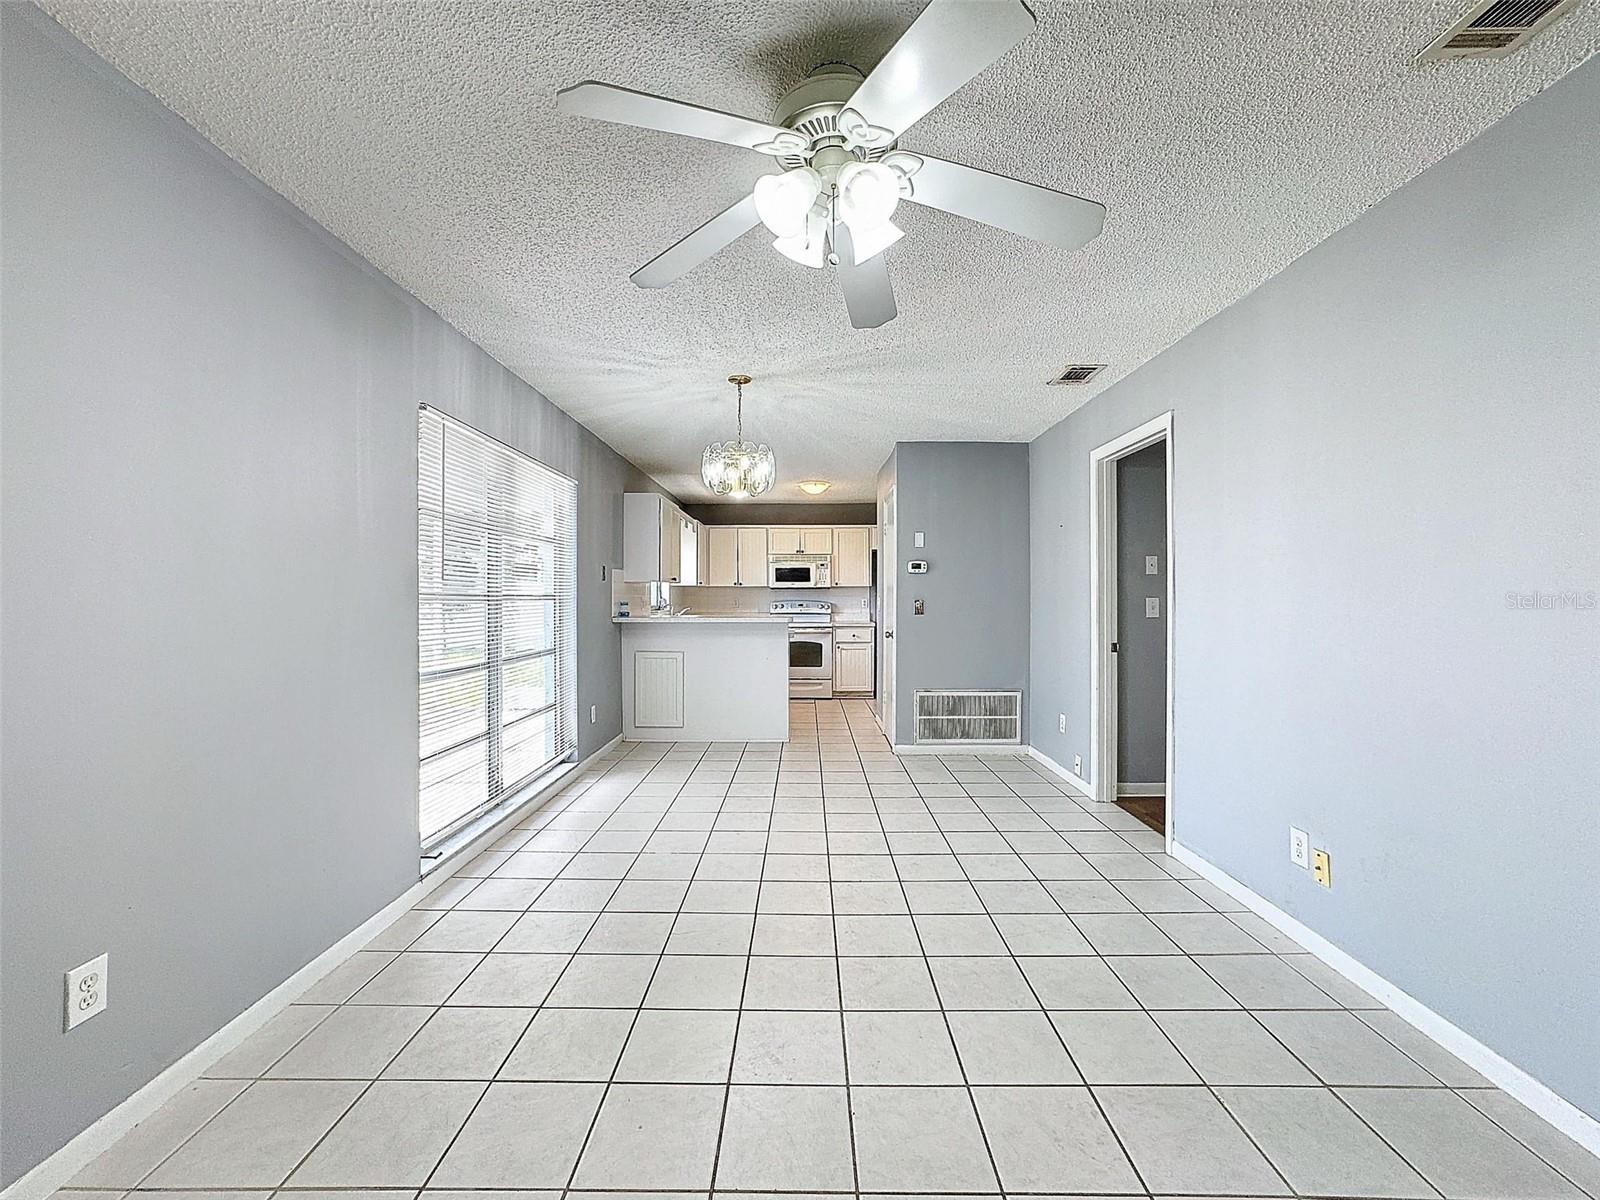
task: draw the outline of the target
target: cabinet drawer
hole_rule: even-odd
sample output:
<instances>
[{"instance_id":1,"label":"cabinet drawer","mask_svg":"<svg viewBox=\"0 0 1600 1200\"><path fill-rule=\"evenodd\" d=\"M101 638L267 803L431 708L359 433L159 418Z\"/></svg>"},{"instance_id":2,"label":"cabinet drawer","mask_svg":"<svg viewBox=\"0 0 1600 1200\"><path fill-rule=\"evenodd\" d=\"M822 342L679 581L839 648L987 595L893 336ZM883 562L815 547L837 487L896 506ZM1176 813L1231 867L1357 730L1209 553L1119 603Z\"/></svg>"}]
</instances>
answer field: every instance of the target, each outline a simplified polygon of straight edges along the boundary
<instances>
[{"instance_id":1,"label":"cabinet drawer","mask_svg":"<svg viewBox=\"0 0 1600 1200\"><path fill-rule=\"evenodd\" d=\"M875 631L873 626L834 626L835 643L872 643L875 639Z\"/></svg>"}]
</instances>

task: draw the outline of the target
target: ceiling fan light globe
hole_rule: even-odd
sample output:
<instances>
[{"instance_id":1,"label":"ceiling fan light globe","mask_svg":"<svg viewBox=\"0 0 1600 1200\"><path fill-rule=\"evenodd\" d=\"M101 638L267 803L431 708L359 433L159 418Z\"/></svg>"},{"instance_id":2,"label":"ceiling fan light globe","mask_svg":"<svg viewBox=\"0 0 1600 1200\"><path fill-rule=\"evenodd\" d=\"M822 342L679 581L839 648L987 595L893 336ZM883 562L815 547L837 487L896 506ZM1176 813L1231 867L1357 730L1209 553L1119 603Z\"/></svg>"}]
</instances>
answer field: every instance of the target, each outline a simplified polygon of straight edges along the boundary
<instances>
[{"instance_id":1,"label":"ceiling fan light globe","mask_svg":"<svg viewBox=\"0 0 1600 1200\"><path fill-rule=\"evenodd\" d=\"M858 235L888 223L899 201L901 175L880 163L854 162L842 167L837 180L839 215L850 227L853 234Z\"/></svg>"},{"instance_id":2,"label":"ceiling fan light globe","mask_svg":"<svg viewBox=\"0 0 1600 1200\"><path fill-rule=\"evenodd\" d=\"M775 237L782 239L804 236L808 223L808 216L822 188L821 175L812 168L803 166L778 174L764 175L757 180L754 190L755 208L761 221Z\"/></svg>"}]
</instances>

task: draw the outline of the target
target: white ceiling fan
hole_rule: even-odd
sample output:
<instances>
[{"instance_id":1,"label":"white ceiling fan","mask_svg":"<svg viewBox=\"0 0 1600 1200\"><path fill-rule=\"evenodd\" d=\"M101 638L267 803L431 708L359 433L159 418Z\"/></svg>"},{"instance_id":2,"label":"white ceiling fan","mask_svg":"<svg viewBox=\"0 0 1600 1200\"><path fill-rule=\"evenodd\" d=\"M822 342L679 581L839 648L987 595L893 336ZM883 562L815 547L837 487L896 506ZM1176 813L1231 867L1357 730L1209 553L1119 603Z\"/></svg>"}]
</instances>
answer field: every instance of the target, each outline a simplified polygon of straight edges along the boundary
<instances>
[{"instance_id":1,"label":"white ceiling fan","mask_svg":"<svg viewBox=\"0 0 1600 1200\"><path fill-rule=\"evenodd\" d=\"M643 266L630 277L641 288L665 287L761 223L775 236L775 249L808 267L835 266L853 327L874 328L894 318L897 311L883 252L902 235L890 218L902 198L1065 249L1077 249L1101 233L1105 211L1097 202L963 165L899 149L898 140L920 119L1012 48L1035 28L1035 18L1021 0L932 0L868 76L840 63L820 66L784 97L771 124L599 82L582 82L557 93L557 107L561 112L745 147L776 159L784 171L759 177L752 191Z\"/></svg>"}]
</instances>

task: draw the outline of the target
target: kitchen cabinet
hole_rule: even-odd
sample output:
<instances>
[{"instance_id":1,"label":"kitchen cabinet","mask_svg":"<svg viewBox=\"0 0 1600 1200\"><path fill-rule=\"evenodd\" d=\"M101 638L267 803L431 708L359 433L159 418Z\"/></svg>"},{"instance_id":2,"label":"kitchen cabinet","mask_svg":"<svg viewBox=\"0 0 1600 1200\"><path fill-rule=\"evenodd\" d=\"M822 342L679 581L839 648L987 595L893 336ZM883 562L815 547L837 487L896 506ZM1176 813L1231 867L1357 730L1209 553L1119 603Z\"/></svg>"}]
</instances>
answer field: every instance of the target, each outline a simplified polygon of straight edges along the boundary
<instances>
[{"instance_id":1,"label":"kitchen cabinet","mask_svg":"<svg viewBox=\"0 0 1600 1200\"><path fill-rule=\"evenodd\" d=\"M707 548L705 577L702 582L709 586L735 586L738 582L738 547L740 528L733 526L705 526L703 532Z\"/></svg>"},{"instance_id":2,"label":"kitchen cabinet","mask_svg":"<svg viewBox=\"0 0 1600 1200\"><path fill-rule=\"evenodd\" d=\"M768 586L768 557L773 552L769 547L769 529L762 527L738 527L737 544L736 583L741 586Z\"/></svg>"},{"instance_id":3,"label":"kitchen cabinet","mask_svg":"<svg viewBox=\"0 0 1600 1200\"><path fill-rule=\"evenodd\" d=\"M833 679L832 690L836 696L851 695L872 695L875 685L875 652L873 626L850 628L836 625L835 630Z\"/></svg>"},{"instance_id":4,"label":"kitchen cabinet","mask_svg":"<svg viewBox=\"0 0 1600 1200\"><path fill-rule=\"evenodd\" d=\"M867 526L836 527L832 532L832 564L831 585L835 587L866 587L871 585L871 527Z\"/></svg>"},{"instance_id":5,"label":"kitchen cabinet","mask_svg":"<svg viewBox=\"0 0 1600 1200\"><path fill-rule=\"evenodd\" d=\"M626 493L624 497L624 548L623 579L628 582L651 582L682 583L693 582L698 576L698 547L699 525L668 499L654 493Z\"/></svg>"},{"instance_id":6,"label":"kitchen cabinet","mask_svg":"<svg viewBox=\"0 0 1600 1200\"><path fill-rule=\"evenodd\" d=\"M773 555L798 554L815 554L828 555L834 552L833 529L828 527L773 526L768 528L770 544L769 553Z\"/></svg>"}]
</instances>

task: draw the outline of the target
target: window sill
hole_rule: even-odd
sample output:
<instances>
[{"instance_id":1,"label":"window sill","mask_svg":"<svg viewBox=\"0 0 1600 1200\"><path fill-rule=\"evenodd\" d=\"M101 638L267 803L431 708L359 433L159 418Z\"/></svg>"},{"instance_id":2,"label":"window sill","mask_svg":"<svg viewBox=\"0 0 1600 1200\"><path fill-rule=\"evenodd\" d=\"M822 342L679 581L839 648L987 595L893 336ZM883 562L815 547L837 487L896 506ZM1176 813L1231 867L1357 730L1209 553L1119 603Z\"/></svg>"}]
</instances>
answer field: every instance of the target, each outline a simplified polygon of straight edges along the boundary
<instances>
[{"instance_id":1,"label":"window sill","mask_svg":"<svg viewBox=\"0 0 1600 1200\"><path fill-rule=\"evenodd\" d=\"M509 827L529 809L544 801L570 775L579 770L579 762L570 760L557 764L447 838L420 860L420 877L425 879L446 865L463 861L480 851L507 831Z\"/></svg>"}]
</instances>

